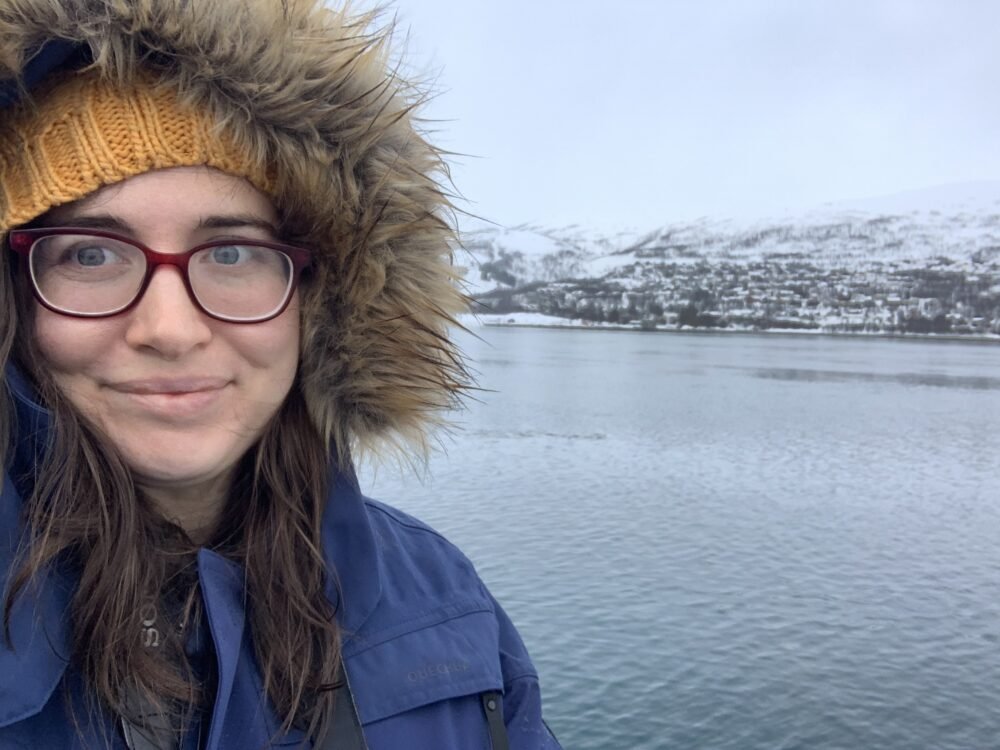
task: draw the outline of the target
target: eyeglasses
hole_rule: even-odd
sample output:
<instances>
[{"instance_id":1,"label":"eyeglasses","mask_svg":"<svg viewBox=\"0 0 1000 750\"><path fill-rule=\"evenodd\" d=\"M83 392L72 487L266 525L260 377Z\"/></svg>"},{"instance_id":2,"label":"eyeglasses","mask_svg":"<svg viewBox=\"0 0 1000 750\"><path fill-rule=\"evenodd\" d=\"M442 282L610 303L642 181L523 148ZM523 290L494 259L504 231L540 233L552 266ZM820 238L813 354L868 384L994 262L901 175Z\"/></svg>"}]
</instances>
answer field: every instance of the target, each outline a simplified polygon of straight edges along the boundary
<instances>
[{"instance_id":1,"label":"eyeglasses","mask_svg":"<svg viewBox=\"0 0 1000 750\"><path fill-rule=\"evenodd\" d=\"M75 317L107 317L126 311L139 301L158 266L174 266L180 271L189 295L198 308L210 317L227 322L251 323L267 321L281 314L287 307L302 271L311 264L311 253L306 250L269 241L234 239L217 240L199 245L183 253L169 254L156 252L128 238L102 231L74 228L43 228L10 231L9 236L10 249L27 259L27 268L36 297L42 305L55 312Z\"/></svg>"}]
</instances>

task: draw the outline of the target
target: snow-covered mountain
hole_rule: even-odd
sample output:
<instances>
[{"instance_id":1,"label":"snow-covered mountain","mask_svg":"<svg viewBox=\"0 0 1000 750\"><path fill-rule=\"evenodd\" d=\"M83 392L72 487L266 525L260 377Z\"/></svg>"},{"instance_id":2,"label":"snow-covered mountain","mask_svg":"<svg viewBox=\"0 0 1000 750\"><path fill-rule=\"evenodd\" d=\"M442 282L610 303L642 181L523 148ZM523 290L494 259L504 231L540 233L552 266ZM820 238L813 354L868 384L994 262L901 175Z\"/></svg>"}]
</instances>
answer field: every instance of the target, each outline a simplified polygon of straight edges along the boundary
<instances>
[{"instance_id":1,"label":"snow-covered mountain","mask_svg":"<svg viewBox=\"0 0 1000 750\"><path fill-rule=\"evenodd\" d=\"M749 221L708 218L668 224L647 232L625 231L610 235L592 233L578 226L551 228L532 225L504 228L481 224L464 235L469 271L467 280L474 293L567 279L602 279L610 276L633 277L635 265L719 263L784 262L795 259L821 268L862 270L874 264L934 265L941 258L964 270L998 270L1000 261L1000 182L980 182L937 187L869 199L827 204L804 213Z\"/></svg>"},{"instance_id":2,"label":"snow-covered mountain","mask_svg":"<svg viewBox=\"0 0 1000 750\"><path fill-rule=\"evenodd\" d=\"M966 318L1000 318L984 312L1000 301L1000 182L982 182L937 187L869 199L827 204L806 212L751 220L709 218L667 224L646 232L593 233L579 226L552 228L529 225L507 228L484 225L466 230L464 237L469 290L489 308L502 312L519 310L569 316L598 307L605 313L617 308L637 320L669 321L671 315L695 304L700 312L714 312L716 319L738 309L744 321L762 317L760 305L782 305L781 317L794 310L813 311L826 307L880 308L886 314L885 303L907 309L911 300L937 299L937 306L921 303L922 315L932 308L936 314L951 314L957 304Z\"/></svg>"}]
</instances>

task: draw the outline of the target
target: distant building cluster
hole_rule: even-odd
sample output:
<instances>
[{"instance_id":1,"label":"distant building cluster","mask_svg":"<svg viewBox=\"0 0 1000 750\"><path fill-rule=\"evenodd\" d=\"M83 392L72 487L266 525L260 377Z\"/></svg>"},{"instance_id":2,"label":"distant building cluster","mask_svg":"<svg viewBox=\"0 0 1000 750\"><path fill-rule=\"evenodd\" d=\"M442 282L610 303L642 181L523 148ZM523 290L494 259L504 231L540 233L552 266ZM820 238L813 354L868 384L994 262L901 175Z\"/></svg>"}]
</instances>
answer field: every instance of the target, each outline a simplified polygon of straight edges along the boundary
<instances>
[{"instance_id":1,"label":"distant building cluster","mask_svg":"<svg viewBox=\"0 0 1000 750\"><path fill-rule=\"evenodd\" d=\"M822 268L799 259L761 259L742 262L644 262L623 266L607 278L545 281L498 289L477 296L484 312L505 314L519 310L600 323L635 325L645 328L680 327L813 330L818 332L1000 334L1000 276L992 265L978 272L956 267L954 261L942 257L919 266L912 260L869 263L845 269Z\"/></svg>"}]
</instances>

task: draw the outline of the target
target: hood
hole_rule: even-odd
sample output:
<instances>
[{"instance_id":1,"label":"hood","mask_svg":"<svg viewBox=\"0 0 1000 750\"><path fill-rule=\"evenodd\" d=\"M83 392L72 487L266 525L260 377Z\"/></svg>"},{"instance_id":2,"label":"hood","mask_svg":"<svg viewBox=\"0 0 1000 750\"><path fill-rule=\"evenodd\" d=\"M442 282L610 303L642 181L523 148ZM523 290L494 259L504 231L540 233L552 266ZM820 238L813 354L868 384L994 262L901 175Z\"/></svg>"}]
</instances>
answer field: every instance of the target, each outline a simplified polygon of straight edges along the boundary
<instances>
[{"instance_id":1,"label":"hood","mask_svg":"<svg viewBox=\"0 0 1000 750\"><path fill-rule=\"evenodd\" d=\"M461 272L451 263L455 237L448 218L452 210L441 184L447 171L439 153L420 133L412 113L422 94L400 77L390 57L389 34L374 15L350 16L310 0L128 0L4 0L0 7L0 100L28 97L47 65L91 66L112 81L128 84L152 72L163 85L176 86L183 102L206 112L275 177L274 201L292 225L303 228L295 241L314 250L316 267L304 293L300 382L314 424L340 454L386 445L426 448L428 431L469 385L465 366L447 331L468 304L458 285Z\"/></svg>"}]
</instances>

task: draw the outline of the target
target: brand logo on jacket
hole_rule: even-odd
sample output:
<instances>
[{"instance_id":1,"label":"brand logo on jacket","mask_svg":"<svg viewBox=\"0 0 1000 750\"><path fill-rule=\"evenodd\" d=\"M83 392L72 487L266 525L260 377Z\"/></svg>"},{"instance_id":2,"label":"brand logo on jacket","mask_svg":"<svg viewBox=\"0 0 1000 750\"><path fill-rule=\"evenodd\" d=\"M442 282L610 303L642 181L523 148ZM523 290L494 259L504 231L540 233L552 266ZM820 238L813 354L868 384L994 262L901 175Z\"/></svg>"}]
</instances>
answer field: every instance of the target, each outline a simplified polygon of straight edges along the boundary
<instances>
[{"instance_id":1,"label":"brand logo on jacket","mask_svg":"<svg viewBox=\"0 0 1000 750\"><path fill-rule=\"evenodd\" d=\"M140 611L142 642L145 647L159 647L161 640L161 636L159 630L155 627L158 614L154 604L148 601L142 605Z\"/></svg>"},{"instance_id":2,"label":"brand logo on jacket","mask_svg":"<svg viewBox=\"0 0 1000 750\"><path fill-rule=\"evenodd\" d=\"M468 662L464 661L451 661L424 665L418 669L408 672L407 677L408 681L413 682L418 682L432 678L444 676L454 673L467 671L470 666Z\"/></svg>"}]
</instances>

